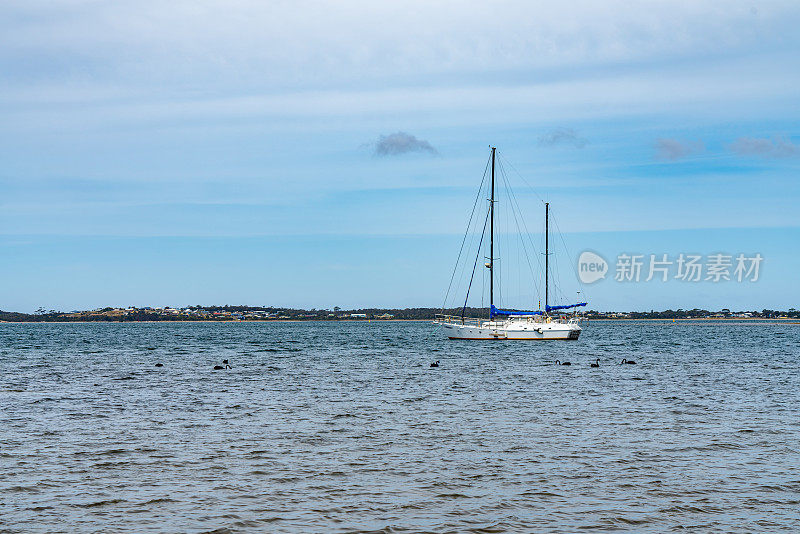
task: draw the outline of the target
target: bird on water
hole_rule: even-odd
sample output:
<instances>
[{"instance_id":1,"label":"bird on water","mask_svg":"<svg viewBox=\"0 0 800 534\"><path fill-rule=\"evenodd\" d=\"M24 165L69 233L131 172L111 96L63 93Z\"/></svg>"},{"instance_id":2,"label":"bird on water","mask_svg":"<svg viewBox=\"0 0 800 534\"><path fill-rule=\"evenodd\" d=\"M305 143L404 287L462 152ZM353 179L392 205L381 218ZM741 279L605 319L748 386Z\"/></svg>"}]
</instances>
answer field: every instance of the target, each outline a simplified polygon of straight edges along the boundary
<instances>
[{"instance_id":1,"label":"bird on water","mask_svg":"<svg viewBox=\"0 0 800 534\"><path fill-rule=\"evenodd\" d=\"M156 362L155 367L163 367L163 363L157 363Z\"/></svg>"},{"instance_id":2,"label":"bird on water","mask_svg":"<svg viewBox=\"0 0 800 534\"><path fill-rule=\"evenodd\" d=\"M590 363L590 367L594 368L598 368L599 366L600 359L598 358L597 358L594 363Z\"/></svg>"},{"instance_id":3,"label":"bird on water","mask_svg":"<svg viewBox=\"0 0 800 534\"><path fill-rule=\"evenodd\" d=\"M437 368L441 365L439 365L439 360L437 360L437 361L430 364L430 367L433 368Z\"/></svg>"},{"instance_id":4,"label":"bird on water","mask_svg":"<svg viewBox=\"0 0 800 534\"><path fill-rule=\"evenodd\" d=\"M555 360L556 365L569 366L571 365L571 362L567 361L563 362L563 363L559 360Z\"/></svg>"},{"instance_id":5,"label":"bird on water","mask_svg":"<svg viewBox=\"0 0 800 534\"><path fill-rule=\"evenodd\" d=\"M621 362L621 364L636 364L636 361L624 359Z\"/></svg>"},{"instance_id":6,"label":"bird on water","mask_svg":"<svg viewBox=\"0 0 800 534\"><path fill-rule=\"evenodd\" d=\"M224 359L222 363L225 365L216 365L212 368L215 370L219 370L232 369L232 368L229 364L227 359Z\"/></svg>"}]
</instances>

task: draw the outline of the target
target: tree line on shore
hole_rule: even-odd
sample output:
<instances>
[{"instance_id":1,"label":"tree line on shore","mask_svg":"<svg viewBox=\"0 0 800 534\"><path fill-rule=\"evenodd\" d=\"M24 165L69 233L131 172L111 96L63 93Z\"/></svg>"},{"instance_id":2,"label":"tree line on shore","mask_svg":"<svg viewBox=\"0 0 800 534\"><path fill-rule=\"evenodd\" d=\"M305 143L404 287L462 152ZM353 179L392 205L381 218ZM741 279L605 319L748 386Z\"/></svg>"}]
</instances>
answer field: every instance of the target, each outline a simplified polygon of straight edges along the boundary
<instances>
[{"instance_id":1,"label":"tree line on shore","mask_svg":"<svg viewBox=\"0 0 800 534\"><path fill-rule=\"evenodd\" d=\"M39 308L34 314L0 311L0 321L9 322L79 322L88 321L111 322L176 321L242 321L307 320L433 320L437 314L484 318L488 318L488 310L484 308L457 308L444 310L437 308L413 308L395 309L369 308L346 310L336 307L332 310L326 309L306 309L248 306L243 305L207 306L194 305L181 308L139 308L135 307L121 308L105 308L87 311L64 312ZM794 307L786 311L765 309L758 311L732 311L728 309L713 311L695 308L690 310L672 310L641 312L604 312L592 310L578 312L579 316L590 320L615 319L701 319L724 318L800 318L800 313Z\"/></svg>"}]
</instances>

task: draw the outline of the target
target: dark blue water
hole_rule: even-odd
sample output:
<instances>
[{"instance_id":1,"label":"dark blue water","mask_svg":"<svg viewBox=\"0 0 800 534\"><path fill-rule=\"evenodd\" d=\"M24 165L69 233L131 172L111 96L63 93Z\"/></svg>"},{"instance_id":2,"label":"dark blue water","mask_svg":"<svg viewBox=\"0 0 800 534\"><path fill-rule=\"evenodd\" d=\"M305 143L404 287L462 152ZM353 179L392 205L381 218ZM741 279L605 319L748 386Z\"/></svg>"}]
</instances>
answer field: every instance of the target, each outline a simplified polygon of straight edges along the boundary
<instances>
[{"instance_id":1,"label":"dark blue water","mask_svg":"<svg viewBox=\"0 0 800 534\"><path fill-rule=\"evenodd\" d=\"M478 342L445 340L427 323L109 324L0 324L0 406L0 532L561 532L590 531L787 532L800 530L800 325L709 323L589 323L578 342ZM226 357L233 369L212 371ZM573 362L569 368L552 364L556 358ZM622 358L635 360L637 365L618 365ZM602 367L588 367L598 357Z\"/></svg>"}]
</instances>

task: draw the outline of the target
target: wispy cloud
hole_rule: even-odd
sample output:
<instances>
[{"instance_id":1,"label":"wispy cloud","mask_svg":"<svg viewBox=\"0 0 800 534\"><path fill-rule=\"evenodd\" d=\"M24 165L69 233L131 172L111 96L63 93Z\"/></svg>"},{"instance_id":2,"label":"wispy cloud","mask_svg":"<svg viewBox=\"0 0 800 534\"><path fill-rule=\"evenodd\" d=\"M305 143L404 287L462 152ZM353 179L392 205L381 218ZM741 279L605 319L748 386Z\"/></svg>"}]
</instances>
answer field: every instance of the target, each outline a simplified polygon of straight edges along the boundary
<instances>
[{"instance_id":1,"label":"wispy cloud","mask_svg":"<svg viewBox=\"0 0 800 534\"><path fill-rule=\"evenodd\" d=\"M574 129L568 128L556 128L540 136L537 143L542 146L570 145L579 148L585 147L588 142L588 140L577 133Z\"/></svg>"},{"instance_id":2,"label":"wispy cloud","mask_svg":"<svg viewBox=\"0 0 800 534\"><path fill-rule=\"evenodd\" d=\"M438 151L426 140L419 139L412 135L404 132L399 131L388 135L380 135L374 146L374 155L382 157L389 156L395 156L413 152L421 152L433 155L437 155Z\"/></svg>"},{"instance_id":3,"label":"wispy cloud","mask_svg":"<svg viewBox=\"0 0 800 534\"><path fill-rule=\"evenodd\" d=\"M674 161L702 153L706 150L703 141L686 141L669 138L660 138L655 141L656 158L660 160Z\"/></svg>"},{"instance_id":4,"label":"wispy cloud","mask_svg":"<svg viewBox=\"0 0 800 534\"><path fill-rule=\"evenodd\" d=\"M508 0L500 11L491 3L475 3L468 9L455 10L447 3L411 0L408 9L398 9L393 2L373 2L367 10L360 0L271 2L255 0L206 0L202 2L149 0L33 2L29 0L3 0L0 21L0 49L5 60L0 76L22 81L60 81L70 84L123 84L137 87L180 90L200 83L212 93L280 86L291 88L324 88L341 84L363 86L365 80L404 75L418 81L449 74L474 75L487 69L497 72L562 69L574 76L573 68L583 66L595 69L601 64L683 57L696 58L698 49L708 54L747 52L759 47L789 49L797 45L796 29L800 16L794 1L760 3L757 17L749 10L750 1L736 0L721 7L717 1L699 0L681 6L671 2L633 3L623 0L546 3ZM36 62L30 58L52 58Z\"/></svg>"},{"instance_id":5,"label":"wispy cloud","mask_svg":"<svg viewBox=\"0 0 800 534\"><path fill-rule=\"evenodd\" d=\"M749 156L756 156L768 158L778 158L795 157L800 156L800 144L794 143L786 137L782 137L765 138L741 137L737 139L729 145L729 149L738 155Z\"/></svg>"}]
</instances>

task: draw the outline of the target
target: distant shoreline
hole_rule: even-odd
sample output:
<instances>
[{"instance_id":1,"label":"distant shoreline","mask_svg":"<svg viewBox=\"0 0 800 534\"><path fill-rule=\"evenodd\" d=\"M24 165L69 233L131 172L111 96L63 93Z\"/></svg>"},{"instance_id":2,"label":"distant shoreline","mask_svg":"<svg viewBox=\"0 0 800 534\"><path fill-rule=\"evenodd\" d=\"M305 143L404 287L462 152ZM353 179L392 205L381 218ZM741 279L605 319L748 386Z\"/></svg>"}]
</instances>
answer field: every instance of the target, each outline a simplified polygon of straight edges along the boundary
<instances>
[{"instance_id":1,"label":"distant shoreline","mask_svg":"<svg viewBox=\"0 0 800 534\"><path fill-rule=\"evenodd\" d=\"M0 324L107 324L158 324L162 323L177 324L185 323L194 324L202 323L207 324L255 323L308 323L312 322L323 323L366 323L413 322L433 322L433 319L344 319L335 320L315 319L271 319L269 320L175 320L109 321L103 320L81 321L6 321L0 320Z\"/></svg>"},{"instance_id":2,"label":"distant shoreline","mask_svg":"<svg viewBox=\"0 0 800 534\"><path fill-rule=\"evenodd\" d=\"M488 308L463 307L455 308L377 308L343 309L336 307L332 311L325 309L284 308L269 306L225 305L202 306L188 306L190 307L138 308L134 307L122 308L107 307L90 310L65 312L40 308L33 313L12 312L0 310L0 322L144 322L253 322L340 321L348 322L369 321L433 321L438 316L445 314L456 317L466 317L489 320ZM800 312L793 307L786 310L731 310L727 308L712 310L693 308L673 310L652 311L583 310L579 313L555 314L560 317L578 317L586 321L644 320L679 321L755 321L774 320L778 321L793 320L800 321Z\"/></svg>"},{"instance_id":3,"label":"distant shoreline","mask_svg":"<svg viewBox=\"0 0 800 534\"><path fill-rule=\"evenodd\" d=\"M617 318L607 317L596 317L592 319L584 319L585 321L594 323L600 321L655 321L676 322L680 321L687 322L696 322L703 321L707 322L734 323L764 322L779 323L800 324L800 321L793 317L784 318L774 317L776 318L766 317L684 317L672 319L662 318L649 318L633 319L621 317Z\"/></svg>"},{"instance_id":4,"label":"distant shoreline","mask_svg":"<svg viewBox=\"0 0 800 534\"><path fill-rule=\"evenodd\" d=\"M101 320L85 321L8 321L0 320L0 324L182 324L209 324L270 323L363 323L427 322L433 322L433 319L339 319L335 320L313 319L276 319L274 320L156 320L128 321L105 321ZM800 321L795 318L677 318L673 319L665 318L593 318L581 320L586 323L597 322L715 322L738 323L767 323L796 324L800 325Z\"/></svg>"}]
</instances>

